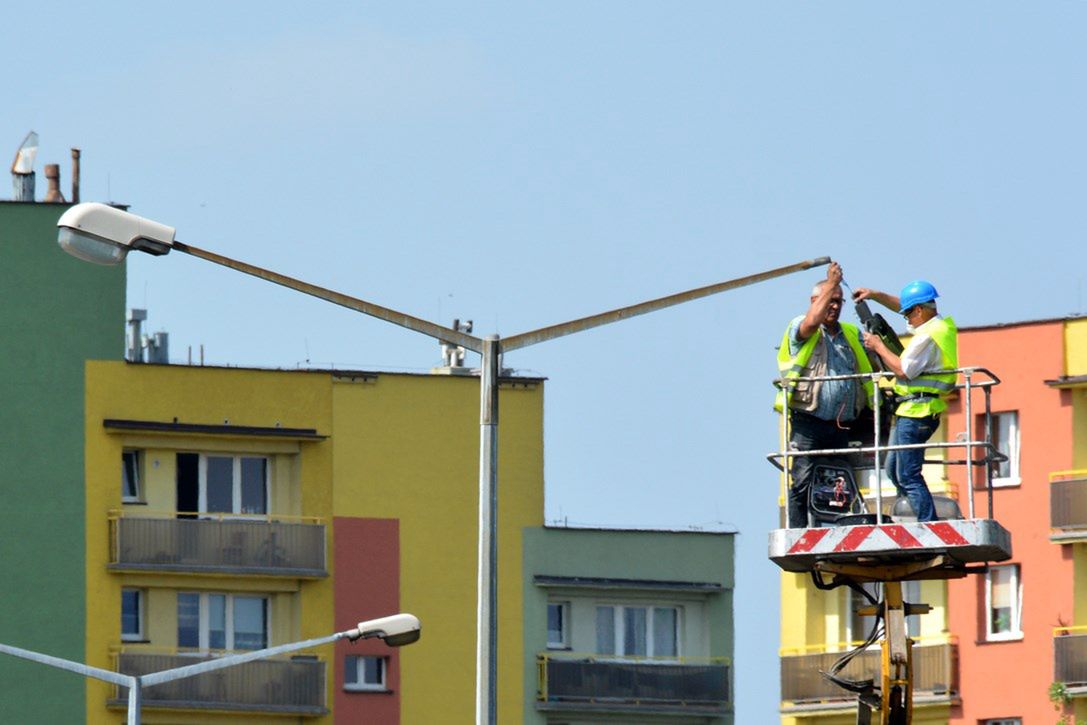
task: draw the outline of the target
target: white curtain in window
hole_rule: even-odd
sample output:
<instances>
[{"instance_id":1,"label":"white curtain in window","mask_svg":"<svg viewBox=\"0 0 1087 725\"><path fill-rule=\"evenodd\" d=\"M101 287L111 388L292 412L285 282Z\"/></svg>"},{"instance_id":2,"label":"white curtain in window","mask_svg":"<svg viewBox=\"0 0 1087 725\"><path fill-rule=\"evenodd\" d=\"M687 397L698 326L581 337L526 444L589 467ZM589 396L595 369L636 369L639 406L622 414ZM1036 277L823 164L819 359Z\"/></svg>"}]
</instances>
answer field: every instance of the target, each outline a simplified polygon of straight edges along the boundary
<instances>
[{"instance_id":1,"label":"white curtain in window","mask_svg":"<svg viewBox=\"0 0 1087 725\"><path fill-rule=\"evenodd\" d=\"M615 654L615 622L614 607L608 606L598 606L596 609L596 641L597 643L596 654Z\"/></svg>"},{"instance_id":2,"label":"white curtain in window","mask_svg":"<svg viewBox=\"0 0 1087 725\"><path fill-rule=\"evenodd\" d=\"M678 655L677 644L677 610L673 608L655 608L653 614L653 654L658 657L673 656Z\"/></svg>"},{"instance_id":3,"label":"white curtain in window","mask_svg":"<svg viewBox=\"0 0 1087 725\"><path fill-rule=\"evenodd\" d=\"M623 621L624 655L643 656L648 655L647 646L647 610L642 607L624 607L623 612Z\"/></svg>"}]
</instances>

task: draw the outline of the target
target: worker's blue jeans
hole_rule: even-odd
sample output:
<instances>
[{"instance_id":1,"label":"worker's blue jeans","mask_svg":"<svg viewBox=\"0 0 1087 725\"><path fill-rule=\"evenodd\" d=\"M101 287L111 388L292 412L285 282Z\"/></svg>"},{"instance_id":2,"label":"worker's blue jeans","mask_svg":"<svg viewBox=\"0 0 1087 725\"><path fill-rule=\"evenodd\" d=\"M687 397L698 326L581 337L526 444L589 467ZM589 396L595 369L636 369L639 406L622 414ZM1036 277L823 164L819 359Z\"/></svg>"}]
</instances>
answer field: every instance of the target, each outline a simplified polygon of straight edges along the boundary
<instances>
[{"instance_id":1,"label":"worker's blue jeans","mask_svg":"<svg viewBox=\"0 0 1087 725\"><path fill-rule=\"evenodd\" d=\"M885 469L900 495L904 495L909 501L919 522L932 521L937 519L932 496L922 475L925 448L889 451ZM897 416L890 436L889 445L897 445L918 444L927 442L939 425L939 415L929 417L915 418Z\"/></svg>"}]
</instances>

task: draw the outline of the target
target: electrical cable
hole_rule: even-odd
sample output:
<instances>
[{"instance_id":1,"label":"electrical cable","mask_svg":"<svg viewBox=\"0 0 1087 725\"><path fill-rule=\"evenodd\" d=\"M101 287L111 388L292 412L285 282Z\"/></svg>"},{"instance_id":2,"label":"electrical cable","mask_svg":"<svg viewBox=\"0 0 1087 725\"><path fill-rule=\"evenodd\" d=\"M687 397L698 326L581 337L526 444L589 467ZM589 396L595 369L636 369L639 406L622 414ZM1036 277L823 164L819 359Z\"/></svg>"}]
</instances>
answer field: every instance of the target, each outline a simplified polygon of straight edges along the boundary
<instances>
[{"instance_id":1,"label":"electrical cable","mask_svg":"<svg viewBox=\"0 0 1087 725\"><path fill-rule=\"evenodd\" d=\"M861 644L844 654L827 671L819 670L822 676L839 687L849 691L862 694L875 692L875 683L873 679L861 680L853 680L837 676L851 661L883 637L883 627L882 607L877 606L881 603L873 595L857 582L850 578L836 576L829 584L823 581L821 575L813 570L812 577L817 588L827 590L844 585L861 594L871 605L878 607L874 623L868 636Z\"/></svg>"}]
</instances>

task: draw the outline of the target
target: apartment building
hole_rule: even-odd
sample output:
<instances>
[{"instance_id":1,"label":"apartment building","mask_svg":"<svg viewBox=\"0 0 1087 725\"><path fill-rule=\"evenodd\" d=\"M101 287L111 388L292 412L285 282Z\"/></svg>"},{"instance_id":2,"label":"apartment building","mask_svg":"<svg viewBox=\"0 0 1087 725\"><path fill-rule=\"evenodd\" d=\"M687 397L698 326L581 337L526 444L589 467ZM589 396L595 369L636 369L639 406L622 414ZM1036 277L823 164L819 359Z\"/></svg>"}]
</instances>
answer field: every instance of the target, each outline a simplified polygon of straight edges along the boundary
<instances>
[{"instance_id":1,"label":"apartment building","mask_svg":"<svg viewBox=\"0 0 1087 725\"><path fill-rule=\"evenodd\" d=\"M120 360L124 352L125 268L88 269L88 265L65 255L56 244L55 223L67 205L0 201L0 266L4 271L0 291L0 336L4 351L0 364L0 420L5 434L0 438L0 486L4 493L5 524L0 528L0 571L3 577L3 594L0 598L0 642L77 661L84 661L83 623L86 618L84 539L84 360ZM80 722L84 716L83 681L57 670L28 666L9 657L0 657L0 695L5 719L11 722ZM30 692L49 692L52 697L28 697Z\"/></svg>"},{"instance_id":2,"label":"apartment building","mask_svg":"<svg viewBox=\"0 0 1087 725\"><path fill-rule=\"evenodd\" d=\"M536 696L526 698L522 723L570 725L605 722L630 724L701 723L719 725L733 722L732 615L734 534L666 531L535 528L524 531L524 690Z\"/></svg>"}]
</instances>

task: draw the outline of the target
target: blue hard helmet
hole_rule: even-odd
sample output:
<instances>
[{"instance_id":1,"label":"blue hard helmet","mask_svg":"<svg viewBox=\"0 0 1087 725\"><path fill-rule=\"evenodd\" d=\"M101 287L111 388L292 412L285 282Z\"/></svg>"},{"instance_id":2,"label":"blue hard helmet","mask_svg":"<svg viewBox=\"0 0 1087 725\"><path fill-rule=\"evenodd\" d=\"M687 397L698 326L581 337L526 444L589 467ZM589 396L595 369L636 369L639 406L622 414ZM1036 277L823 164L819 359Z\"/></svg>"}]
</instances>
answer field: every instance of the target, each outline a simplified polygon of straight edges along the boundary
<instances>
[{"instance_id":1,"label":"blue hard helmet","mask_svg":"<svg viewBox=\"0 0 1087 725\"><path fill-rule=\"evenodd\" d=\"M939 296L935 288L930 282L923 280L916 280L907 284L902 290L900 297L900 314L904 313L911 308L919 304L933 301Z\"/></svg>"}]
</instances>

